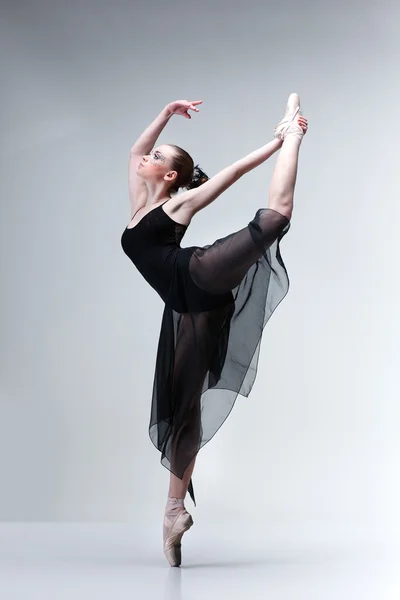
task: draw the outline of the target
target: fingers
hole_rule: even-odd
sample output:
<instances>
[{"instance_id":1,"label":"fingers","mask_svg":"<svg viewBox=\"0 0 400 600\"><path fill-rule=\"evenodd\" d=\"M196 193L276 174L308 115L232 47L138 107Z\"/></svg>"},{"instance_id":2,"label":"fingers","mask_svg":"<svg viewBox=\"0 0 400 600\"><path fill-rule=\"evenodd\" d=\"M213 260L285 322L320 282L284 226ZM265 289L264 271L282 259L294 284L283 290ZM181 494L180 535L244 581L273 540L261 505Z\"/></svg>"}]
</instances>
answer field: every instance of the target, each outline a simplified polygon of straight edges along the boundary
<instances>
[{"instance_id":1,"label":"fingers","mask_svg":"<svg viewBox=\"0 0 400 600\"><path fill-rule=\"evenodd\" d=\"M196 101L188 102L189 106L190 109L196 112L199 112L199 108L198 110L197 105L202 104L202 100L200 100Z\"/></svg>"},{"instance_id":2,"label":"fingers","mask_svg":"<svg viewBox=\"0 0 400 600\"><path fill-rule=\"evenodd\" d=\"M308 129L308 122L307 118L303 117L304 116L299 116L298 121L298 123L305 133Z\"/></svg>"}]
</instances>

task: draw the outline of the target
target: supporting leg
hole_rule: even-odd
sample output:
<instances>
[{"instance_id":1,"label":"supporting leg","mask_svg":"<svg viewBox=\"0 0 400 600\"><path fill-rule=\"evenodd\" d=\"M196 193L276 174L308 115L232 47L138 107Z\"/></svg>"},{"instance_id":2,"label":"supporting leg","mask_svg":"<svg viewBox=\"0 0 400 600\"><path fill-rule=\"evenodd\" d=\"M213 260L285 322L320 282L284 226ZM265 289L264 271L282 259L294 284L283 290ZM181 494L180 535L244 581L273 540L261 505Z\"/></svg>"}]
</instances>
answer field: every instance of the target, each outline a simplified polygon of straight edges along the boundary
<instances>
[{"instance_id":1,"label":"supporting leg","mask_svg":"<svg viewBox=\"0 0 400 600\"><path fill-rule=\"evenodd\" d=\"M186 470L183 479L179 478L171 472L170 475L170 481L169 490L168 494L169 498L185 499L187 492L190 480L192 476L194 469L196 458L195 457L190 464Z\"/></svg>"}]
</instances>

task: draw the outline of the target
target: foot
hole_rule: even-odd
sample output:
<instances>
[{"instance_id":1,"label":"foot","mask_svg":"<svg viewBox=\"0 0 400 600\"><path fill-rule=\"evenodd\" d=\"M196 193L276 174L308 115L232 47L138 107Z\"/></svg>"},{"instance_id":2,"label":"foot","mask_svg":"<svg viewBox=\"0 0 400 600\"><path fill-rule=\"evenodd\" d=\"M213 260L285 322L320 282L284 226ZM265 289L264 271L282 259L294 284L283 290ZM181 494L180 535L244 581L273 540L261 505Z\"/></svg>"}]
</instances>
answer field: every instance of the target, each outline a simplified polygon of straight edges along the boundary
<instances>
[{"instance_id":1,"label":"foot","mask_svg":"<svg viewBox=\"0 0 400 600\"><path fill-rule=\"evenodd\" d=\"M274 136L283 141L288 135L294 136L301 140L307 129L307 121L301 115L299 94L292 93L289 97L284 118L279 122L274 131Z\"/></svg>"},{"instance_id":2,"label":"foot","mask_svg":"<svg viewBox=\"0 0 400 600\"><path fill-rule=\"evenodd\" d=\"M190 514L184 509L176 516L169 516L165 515L164 520L164 533L163 537L164 545L164 553L171 567L177 567L181 565L181 541L184 533L189 530L193 524L193 520Z\"/></svg>"}]
</instances>

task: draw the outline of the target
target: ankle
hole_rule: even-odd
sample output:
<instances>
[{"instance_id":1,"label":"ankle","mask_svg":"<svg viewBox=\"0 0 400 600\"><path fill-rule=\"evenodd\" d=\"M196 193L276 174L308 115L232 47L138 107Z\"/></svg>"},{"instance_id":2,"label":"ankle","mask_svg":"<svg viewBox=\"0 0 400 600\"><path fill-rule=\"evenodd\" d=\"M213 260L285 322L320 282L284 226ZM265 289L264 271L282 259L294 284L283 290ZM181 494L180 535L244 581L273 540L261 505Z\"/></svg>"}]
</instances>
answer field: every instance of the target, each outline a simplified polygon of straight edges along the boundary
<instances>
[{"instance_id":1,"label":"ankle","mask_svg":"<svg viewBox=\"0 0 400 600\"><path fill-rule=\"evenodd\" d=\"M185 510L184 499L180 498L168 497L167 503L165 509L165 514L168 516L176 516Z\"/></svg>"},{"instance_id":2,"label":"ankle","mask_svg":"<svg viewBox=\"0 0 400 600\"><path fill-rule=\"evenodd\" d=\"M181 504L182 506L184 503L184 498L178 498L170 496L168 496L167 500L167 504L177 505Z\"/></svg>"},{"instance_id":3,"label":"ankle","mask_svg":"<svg viewBox=\"0 0 400 600\"><path fill-rule=\"evenodd\" d=\"M290 131L285 134L285 136L282 145L287 147L287 146L291 145L298 148L301 144L304 136L304 133L301 131Z\"/></svg>"}]
</instances>

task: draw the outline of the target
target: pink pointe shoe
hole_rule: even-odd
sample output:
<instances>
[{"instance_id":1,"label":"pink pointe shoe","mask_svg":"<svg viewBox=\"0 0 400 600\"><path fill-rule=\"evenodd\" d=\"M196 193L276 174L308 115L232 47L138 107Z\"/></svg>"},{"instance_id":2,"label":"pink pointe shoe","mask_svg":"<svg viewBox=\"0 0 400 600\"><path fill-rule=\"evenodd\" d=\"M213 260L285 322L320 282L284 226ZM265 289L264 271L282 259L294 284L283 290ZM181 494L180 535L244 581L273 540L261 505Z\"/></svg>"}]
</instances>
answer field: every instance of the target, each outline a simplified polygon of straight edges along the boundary
<instances>
[{"instance_id":1,"label":"pink pointe shoe","mask_svg":"<svg viewBox=\"0 0 400 600\"><path fill-rule=\"evenodd\" d=\"M274 131L274 137L275 137L283 141L287 135L292 135L301 140L305 132L304 132L302 128L298 123L298 117L302 114L300 108L300 99L298 94L292 93L289 97L284 118L279 122Z\"/></svg>"},{"instance_id":2,"label":"pink pointe shoe","mask_svg":"<svg viewBox=\"0 0 400 600\"><path fill-rule=\"evenodd\" d=\"M178 514L178 516L171 518L164 516L164 553L171 567L177 567L181 565L181 541L183 534L191 528L193 524L193 520L190 514L185 510Z\"/></svg>"}]
</instances>

